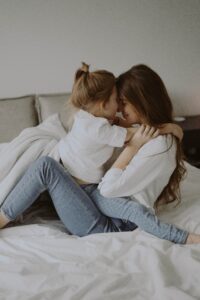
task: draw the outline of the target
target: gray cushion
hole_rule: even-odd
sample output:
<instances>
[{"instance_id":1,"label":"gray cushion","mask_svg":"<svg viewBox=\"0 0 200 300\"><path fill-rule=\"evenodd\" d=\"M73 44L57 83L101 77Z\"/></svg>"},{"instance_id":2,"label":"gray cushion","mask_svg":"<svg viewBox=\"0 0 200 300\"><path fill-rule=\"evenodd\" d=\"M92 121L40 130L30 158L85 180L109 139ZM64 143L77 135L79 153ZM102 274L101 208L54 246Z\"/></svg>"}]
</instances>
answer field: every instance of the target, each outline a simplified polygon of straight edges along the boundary
<instances>
[{"instance_id":1,"label":"gray cushion","mask_svg":"<svg viewBox=\"0 0 200 300\"><path fill-rule=\"evenodd\" d=\"M72 105L70 101L69 101L65 103L64 104L59 114L60 120L63 126L67 132L70 130L73 124L74 118L75 113L79 110L78 109Z\"/></svg>"},{"instance_id":2,"label":"gray cushion","mask_svg":"<svg viewBox=\"0 0 200 300\"><path fill-rule=\"evenodd\" d=\"M73 123L73 119L74 115L77 111L77 107L76 109L73 105L72 106L69 100L70 95L69 93L66 93L62 94L52 94L38 95L36 99L36 106L38 111L39 121L41 122L47 118L52 114L58 112L62 124L66 131L68 131L71 127Z\"/></svg>"},{"instance_id":3,"label":"gray cushion","mask_svg":"<svg viewBox=\"0 0 200 300\"><path fill-rule=\"evenodd\" d=\"M51 115L55 113L60 112L64 104L68 99L70 95L70 94L65 93L63 94L45 94L37 95L36 100L36 105L38 112L39 122L41 122L43 121Z\"/></svg>"},{"instance_id":4,"label":"gray cushion","mask_svg":"<svg viewBox=\"0 0 200 300\"><path fill-rule=\"evenodd\" d=\"M25 128L34 126L38 124L37 113L35 107L34 95L29 95L31 96L27 96L15 98L0 99L0 143L9 142L14 138Z\"/></svg>"}]
</instances>

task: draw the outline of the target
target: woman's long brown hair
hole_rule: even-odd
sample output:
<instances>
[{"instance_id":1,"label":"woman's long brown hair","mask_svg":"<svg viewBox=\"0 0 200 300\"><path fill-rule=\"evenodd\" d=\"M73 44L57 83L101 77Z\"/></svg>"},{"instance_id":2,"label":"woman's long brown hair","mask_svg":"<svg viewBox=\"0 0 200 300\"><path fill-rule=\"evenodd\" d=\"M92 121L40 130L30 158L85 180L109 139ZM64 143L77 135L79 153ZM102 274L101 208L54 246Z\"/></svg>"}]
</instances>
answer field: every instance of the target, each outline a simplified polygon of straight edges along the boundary
<instances>
[{"instance_id":1,"label":"woman's long brown hair","mask_svg":"<svg viewBox=\"0 0 200 300\"><path fill-rule=\"evenodd\" d=\"M145 120L147 124L154 126L158 126L165 123L173 123L173 110L172 103L165 86L162 80L158 74L146 65L141 64L133 67L129 70L118 77L116 82L119 98L125 98L134 105L140 116ZM154 207L156 211L163 205L176 201L178 205L180 201L180 188L179 190L180 183L186 171L183 162L183 153L180 141L176 138L177 151L176 152L176 167L170 178L168 183L163 190L155 202Z\"/></svg>"}]
</instances>

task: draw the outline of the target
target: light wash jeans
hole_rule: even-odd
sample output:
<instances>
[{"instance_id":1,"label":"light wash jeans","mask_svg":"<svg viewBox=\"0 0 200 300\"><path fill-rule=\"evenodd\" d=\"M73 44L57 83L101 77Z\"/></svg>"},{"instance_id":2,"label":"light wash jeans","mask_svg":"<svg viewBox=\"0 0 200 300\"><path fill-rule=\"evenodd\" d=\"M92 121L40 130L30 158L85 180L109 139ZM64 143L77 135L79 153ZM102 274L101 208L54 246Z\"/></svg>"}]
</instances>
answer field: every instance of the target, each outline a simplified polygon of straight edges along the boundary
<instances>
[{"instance_id":1,"label":"light wash jeans","mask_svg":"<svg viewBox=\"0 0 200 300\"><path fill-rule=\"evenodd\" d=\"M56 210L58 214L68 231L79 236L83 236L94 233L134 230L138 226L143 230L162 239L166 239L173 242L184 244L188 236L188 232L180 229L173 225L164 223L158 220L156 216L149 211L146 207L133 200L128 197L122 198L104 198L99 192L96 185L91 184L83 186L79 186L63 166L50 157L44 156L32 163L5 200L0 209L3 214L10 220L14 220L19 215L23 213L38 197L43 191L48 190Z\"/></svg>"}]
</instances>

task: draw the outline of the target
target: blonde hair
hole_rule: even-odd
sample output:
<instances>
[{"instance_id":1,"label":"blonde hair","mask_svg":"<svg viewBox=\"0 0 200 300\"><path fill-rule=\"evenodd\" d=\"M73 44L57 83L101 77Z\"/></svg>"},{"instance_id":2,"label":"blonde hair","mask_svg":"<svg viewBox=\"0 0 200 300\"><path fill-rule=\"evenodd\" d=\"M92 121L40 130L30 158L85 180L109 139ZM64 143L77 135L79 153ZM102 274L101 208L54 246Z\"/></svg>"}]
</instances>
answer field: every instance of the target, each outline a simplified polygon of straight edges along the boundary
<instances>
[{"instance_id":1,"label":"blonde hair","mask_svg":"<svg viewBox=\"0 0 200 300\"><path fill-rule=\"evenodd\" d=\"M115 85L115 76L111 72L104 70L98 70L91 72L89 70L89 65L85 63L82 63L82 67L77 70L75 76L72 92L70 99L70 102L76 107L81 109L86 110L93 104L98 102L98 101L103 103L103 105L108 101L112 93L113 89Z\"/></svg>"}]
</instances>

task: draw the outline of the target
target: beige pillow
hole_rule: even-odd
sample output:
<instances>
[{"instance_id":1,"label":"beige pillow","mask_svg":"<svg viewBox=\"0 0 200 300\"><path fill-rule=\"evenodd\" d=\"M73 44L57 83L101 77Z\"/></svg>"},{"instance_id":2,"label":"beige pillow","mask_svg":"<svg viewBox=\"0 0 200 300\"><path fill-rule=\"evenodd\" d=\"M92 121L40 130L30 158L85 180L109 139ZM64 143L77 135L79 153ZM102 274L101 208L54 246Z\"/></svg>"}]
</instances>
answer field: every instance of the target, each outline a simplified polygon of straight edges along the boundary
<instances>
[{"instance_id":1,"label":"beige pillow","mask_svg":"<svg viewBox=\"0 0 200 300\"><path fill-rule=\"evenodd\" d=\"M39 122L41 122L48 118L49 116L58 112L60 112L61 109L64 104L68 99L70 94L64 93L66 94L49 94L37 95L36 98L36 105L38 112Z\"/></svg>"},{"instance_id":2,"label":"beige pillow","mask_svg":"<svg viewBox=\"0 0 200 300\"><path fill-rule=\"evenodd\" d=\"M11 141L14 138L25 128L34 126L38 124L37 113L35 107L35 98L33 94L29 96L20 97L16 98L0 99L0 143L3 143Z\"/></svg>"},{"instance_id":3,"label":"beige pillow","mask_svg":"<svg viewBox=\"0 0 200 300\"><path fill-rule=\"evenodd\" d=\"M76 108L68 101L69 102L65 102L59 114L60 119L63 126L67 132L70 130L73 124L74 118L75 113L78 111L78 108Z\"/></svg>"},{"instance_id":4,"label":"beige pillow","mask_svg":"<svg viewBox=\"0 0 200 300\"><path fill-rule=\"evenodd\" d=\"M70 94L68 93L64 93L66 94L54 94L38 95L36 101L37 111L38 109L39 121L41 122L47 118L52 114L58 112L62 124L66 131L69 131L73 123L73 119L74 115L77 111L77 109L73 106L72 106L68 100L69 100Z\"/></svg>"}]
</instances>

